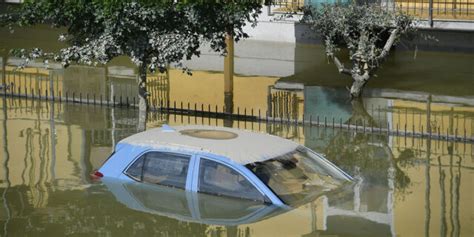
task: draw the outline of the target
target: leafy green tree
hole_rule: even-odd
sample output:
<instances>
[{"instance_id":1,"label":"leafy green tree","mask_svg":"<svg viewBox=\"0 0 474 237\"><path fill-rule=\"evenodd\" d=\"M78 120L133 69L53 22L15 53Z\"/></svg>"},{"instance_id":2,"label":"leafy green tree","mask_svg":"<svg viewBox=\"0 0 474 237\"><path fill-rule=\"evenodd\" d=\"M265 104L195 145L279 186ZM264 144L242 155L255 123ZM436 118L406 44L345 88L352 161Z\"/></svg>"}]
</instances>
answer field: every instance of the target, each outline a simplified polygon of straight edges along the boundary
<instances>
[{"instance_id":1,"label":"leafy green tree","mask_svg":"<svg viewBox=\"0 0 474 237\"><path fill-rule=\"evenodd\" d=\"M387 9L383 8L379 5L363 5L350 4L346 5L324 5L320 8L308 7L304 9L304 15L302 22L310 23L312 30L319 33L325 46L327 56L333 60L338 69L339 73L350 75L353 80L352 86L350 88L350 94L353 98L361 95L363 88L388 55L391 48L399 42L401 36L413 31L416 23L413 18L401 12L391 9ZM352 63L352 68L346 68L336 56L341 49L347 49L349 58Z\"/></svg>"},{"instance_id":2,"label":"leafy green tree","mask_svg":"<svg viewBox=\"0 0 474 237\"><path fill-rule=\"evenodd\" d=\"M63 48L58 52L44 52L41 48L27 49L18 49L14 53L26 59L25 62L38 58L61 62L64 68L73 63L93 65L105 64L117 56L125 55L130 57L132 61L139 69L138 90L139 100L139 130L145 130L147 103L146 76L148 72L165 71L169 65L187 70L182 64L182 60L201 55L198 47L207 42L213 50L225 54L226 45L225 40L226 36L231 35L237 41L248 36L242 29L247 23L255 24L262 7L260 0L254 0L234 1L230 0L201 1L181 0L183 1L167 0L156 1L150 0L29 0L22 5L19 10L7 15L1 16L0 22L21 26L26 26L40 24L50 24L55 27L65 27L68 33L58 36L58 40L67 42L67 47Z\"/></svg>"}]
</instances>

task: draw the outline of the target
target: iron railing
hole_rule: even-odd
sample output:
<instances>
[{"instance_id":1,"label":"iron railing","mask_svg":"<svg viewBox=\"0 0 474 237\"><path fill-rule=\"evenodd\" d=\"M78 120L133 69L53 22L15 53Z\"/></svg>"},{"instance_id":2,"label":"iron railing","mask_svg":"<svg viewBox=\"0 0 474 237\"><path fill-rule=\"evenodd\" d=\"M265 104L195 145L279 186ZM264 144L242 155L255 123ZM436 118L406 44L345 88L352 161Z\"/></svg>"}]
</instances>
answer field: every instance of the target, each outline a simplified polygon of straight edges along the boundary
<instances>
[{"instance_id":1,"label":"iron railing","mask_svg":"<svg viewBox=\"0 0 474 237\"><path fill-rule=\"evenodd\" d=\"M249 122L255 124L276 124L296 126L316 126L348 130L349 131L407 137L439 139L469 142L474 142L474 117L472 113L454 110L449 111L432 109L432 103L429 99L424 103L419 101L419 106L411 108L399 107L395 105L381 107L368 106L361 104L352 108L354 114L350 115L331 114L332 110L328 112L306 113L303 96L297 91L290 91L270 89L267 96L268 104L265 109L234 106L232 111L228 111L225 105L207 104L197 102L181 101L172 100L169 95L169 82L165 75L152 76L148 89L150 93L148 99L150 110L167 114L176 114L185 116ZM116 88L96 91L85 90L76 86L70 87L62 75L46 71L42 72L28 73L17 71L8 71L5 76L5 83L0 90L0 94L4 96L24 98L41 101L52 101L60 103L75 103L114 107L128 107L132 109L138 107L138 99L132 91L137 91L135 81L131 79L129 84L120 84L109 82L104 88Z\"/></svg>"},{"instance_id":2,"label":"iron railing","mask_svg":"<svg viewBox=\"0 0 474 237\"><path fill-rule=\"evenodd\" d=\"M378 4L382 7L392 10L399 10L411 15L415 16L421 19L425 19L430 22L434 20L445 20L466 21L470 21L474 20L474 0L353 0L360 4ZM271 8L273 13L294 12L298 12L305 6L310 6L317 7L323 4L343 4L351 2L351 0L275 0L271 2Z\"/></svg>"}]
</instances>

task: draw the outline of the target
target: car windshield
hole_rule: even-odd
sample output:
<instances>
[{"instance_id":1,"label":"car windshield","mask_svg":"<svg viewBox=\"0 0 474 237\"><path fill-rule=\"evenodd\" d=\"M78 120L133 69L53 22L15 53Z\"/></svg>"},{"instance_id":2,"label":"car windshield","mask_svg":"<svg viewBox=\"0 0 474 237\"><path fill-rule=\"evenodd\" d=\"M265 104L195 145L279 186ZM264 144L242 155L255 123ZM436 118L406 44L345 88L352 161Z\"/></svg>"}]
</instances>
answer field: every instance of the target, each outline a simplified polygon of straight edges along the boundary
<instances>
[{"instance_id":1,"label":"car windshield","mask_svg":"<svg viewBox=\"0 0 474 237\"><path fill-rule=\"evenodd\" d=\"M319 195L326 192L333 190L343 185L349 178L342 172L333 165L308 149L303 147L298 147L295 151L264 161L245 165L262 180L274 193L280 197L282 201L291 206L295 206L302 201Z\"/></svg>"}]
</instances>

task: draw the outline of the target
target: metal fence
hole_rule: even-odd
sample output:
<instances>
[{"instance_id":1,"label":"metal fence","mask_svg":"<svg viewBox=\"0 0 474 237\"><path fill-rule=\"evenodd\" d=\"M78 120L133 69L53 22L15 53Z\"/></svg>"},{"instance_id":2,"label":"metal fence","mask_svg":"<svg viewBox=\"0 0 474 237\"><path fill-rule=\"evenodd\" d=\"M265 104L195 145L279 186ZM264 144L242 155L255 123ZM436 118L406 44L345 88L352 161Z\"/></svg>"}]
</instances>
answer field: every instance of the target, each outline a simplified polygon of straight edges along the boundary
<instances>
[{"instance_id":1,"label":"metal fence","mask_svg":"<svg viewBox=\"0 0 474 237\"><path fill-rule=\"evenodd\" d=\"M259 123L299 126L316 126L341 129L357 132L398 136L405 137L429 137L433 139L453 140L457 141L474 142L474 113L437 111L431 108L430 101L427 101L427 110L421 110L417 108L400 108L395 105L388 107L372 106L365 109L363 104L353 108L353 115L344 117L337 114L323 113L316 114L305 112L303 101L297 91L269 90L267 110L235 106L231 113L225 107L210 104L173 101L169 96L169 83L166 76L151 77L148 89L150 93L149 100L150 110L166 114L175 114L195 117ZM35 100L52 101L60 103L72 103L89 104L100 106L137 108L138 98L129 93L137 85L127 85L125 90L89 92L78 90L81 88L66 87L67 83L60 74L42 72L30 73L15 71L6 72L6 82L0 93L9 97L20 97Z\"/></svg>"},{"instance_id":2,"label":"metal fence","mask_svg":"<svg viewBox=\"0 0 474 237\"><path fill-rule=\"evenodd\" d=\"M423 19L432 18L430 19L447 20L474 20L474 0L395 0L394 3L395 7L400 10L409 14L417 16Z\"/></svg>"},{"instance_id":3,"label":"metal fence","mask_svg":"<svg viewBox=\"0 0 474 237\"><path fill-rule=\"evenodd\" d=\"M421 19L425 19L429 21L438 20L454 20L458 21L469 20L474 20L474 0L354 0L359 4L365 4L369 3L373 4L377 4L384 8L392 10L398 10L417 17ZM275 13L282 12L280 13L289 12L300 12L304 6L310 6L317 7L323 4L343 4L351 2L350 0L276 0L271 3L271 11Z\"/></svg>"},{"instance_id":4,"label":"metal fence","mask_svg":"<svg viewBox=\"0 0 474 237\"><path fill-rule=\"evenodd\" d=\"M305 4L305 0L272 0L270 4L271 7L273 7L273 11L276 12L289 12L300 11Z\"/></svg>"}]
</instances>

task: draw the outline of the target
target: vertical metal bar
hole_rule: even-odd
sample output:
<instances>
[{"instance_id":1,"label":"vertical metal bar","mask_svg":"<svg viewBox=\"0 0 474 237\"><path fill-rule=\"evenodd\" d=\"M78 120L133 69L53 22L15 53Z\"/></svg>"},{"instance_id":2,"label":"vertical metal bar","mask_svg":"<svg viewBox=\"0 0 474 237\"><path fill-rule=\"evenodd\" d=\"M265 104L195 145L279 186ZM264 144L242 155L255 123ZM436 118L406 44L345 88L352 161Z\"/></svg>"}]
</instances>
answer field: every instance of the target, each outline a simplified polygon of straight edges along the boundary
<instances>
[{"instance_id":1,"label":"vertical metal bar","mask_svg":"<svg viewBox=\"0 0 474 237\"><path fill-rule=\"evenodd\" d=\"M430 27L433 27L433 0L429 0L428 17L428 22Z\"/></svg>"}]
</instances>

